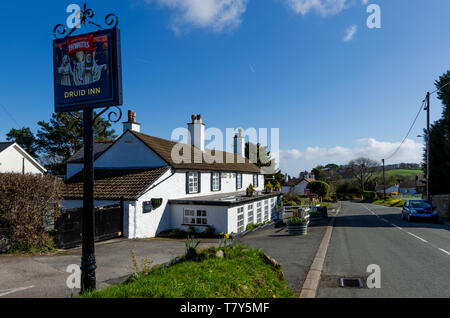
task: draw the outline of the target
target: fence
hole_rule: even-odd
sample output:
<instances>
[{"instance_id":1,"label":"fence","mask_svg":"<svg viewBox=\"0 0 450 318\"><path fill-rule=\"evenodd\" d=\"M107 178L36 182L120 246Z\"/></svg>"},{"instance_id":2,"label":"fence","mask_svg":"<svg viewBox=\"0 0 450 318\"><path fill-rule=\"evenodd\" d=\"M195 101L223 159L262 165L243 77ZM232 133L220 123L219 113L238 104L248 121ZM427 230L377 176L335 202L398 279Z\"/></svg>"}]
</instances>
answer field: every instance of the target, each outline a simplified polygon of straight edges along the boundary
<instances>
[{"instance_id":1,"label":"fence","mask_svg":"<svg viewBox=\"0 0 450 318\"><path fill-rule=\"evenodd\" d=\"M284 206L280 209L281 213L280 219L282 219L284 223L286 220L295 216L295 214L299 214L300 217L308 219L308 224L311 211L312 212L316 212L318 206L319 208L320 204L317 205L310 205L288 206Z\"/></svg>"},{"instance_id":2,"label":"fence","mask_svg":"<svg viewBox=\"0 0 450 318\"><path fill-rule=\"evenodd\" d=\"M55 245L59 248L70 248L80 245L82 241L82 232L81 228L82 224L81 220L82 216L82 208L77 209L71 209L63 210L55 225L56 232L55 239ZM123 210L121 204L99 207L95 207L95 241L101 241L122 236L123 220Z\"/></svg>"}]
</instances>

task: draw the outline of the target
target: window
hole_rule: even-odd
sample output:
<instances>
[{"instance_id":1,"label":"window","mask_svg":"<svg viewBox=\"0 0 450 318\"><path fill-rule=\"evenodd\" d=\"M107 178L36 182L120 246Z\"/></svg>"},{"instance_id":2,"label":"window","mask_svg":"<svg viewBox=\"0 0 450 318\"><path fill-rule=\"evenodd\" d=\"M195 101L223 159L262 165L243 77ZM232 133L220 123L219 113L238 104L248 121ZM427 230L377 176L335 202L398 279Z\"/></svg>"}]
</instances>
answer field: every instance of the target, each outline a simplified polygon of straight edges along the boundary
<instances>
[{"instance_id":1,"label":"window","mask_svg":"<svg viewBox=\"0 0 450 318\"><path fill-rule=\"evenodd\" d=\"M253 224L254 222L254 215L253 215L254 213L253 204L251 204L247 206L248 214L248 224Z\"/></svg>"},{"instance_id":2,"label":"window","mask_svg":"<svg viewBox=\"0 0 450 318\"><path fill-rule=\"evenodd\" d=\"M241 189L242 187L242 173L237 173L236 176L236 187L237 189Z\"/></svg>"},{"instance_id":3,"label":"window","mask_svg":"<svg viewBox=\"0 0 450 318\"><path fill-rule=\"evenodd\" d=\"M253 183L254 187L258 187L258 175L256 174L254 175L253 176Z\"/></svg>"},{"instance_id":4,"label":"window","mask_svg":"<svg viewBox=\"0 0 450 318\"><path fill-rule=\"evenodd\" d=\"M237 209L237 229L238 233L243 232L244 230L244 207L241 207Z\"/></svg>"},{"instance_id":5,"label":"window","mask_svg":"<svg viewBox=\"0 0 450 318\"><path fill-rule=\"evenodd\" d=\"M195 211L193 210L184 210L184 224L195 224Z\"/></svg>"},{"instance_id":6,"label":"window","mask_svg":"<svg viewBox=\"0 0 450 318\"><path fill-rule=\"evenodd\" d=\"M257 202L257 208L256 212L257 224L261 224L262 222L262 204L261 202Z\"/></svg>"},{"instance_id":7,"label":"window","mask_svg":"<svg viewBox=\"0 0 450 318\"><path fill-rule=\"evenodd\" d=\"M191 225L207 225L207 212L204 210L197 210L197 211L189 209L185 209L187 210L184 210L184 224Z\"/></svg>"},{"instance_id":8,"label":"window","mask_svg":"<svg viewBox=\"0 0 450 318\"><path fill-rule=\"evenodd\" d=\"M265 200L264 203L264 221L268 221L269 219L269 200Z\"/></svg>"},{"instance_id":9,"label":"window","mask_svg":"<svg viewBox=\"0 0 450 318\"><path fill-rule=\"evenodd\" d=\"M221 187L221 173L219 172L212 172L211 175L211 191L219 191Z\"/></svg>"},{"instance_id":10,"label":"window","mask_svg":"<svg viewBox=\"0 0 450 318\"><path fill-rule=\"evenodd\" d=\"M199 193L200 191L200 173L198 172L187 172L187 184L186 189L188 194L193 193Z\"/></svg>"}]
</instances>

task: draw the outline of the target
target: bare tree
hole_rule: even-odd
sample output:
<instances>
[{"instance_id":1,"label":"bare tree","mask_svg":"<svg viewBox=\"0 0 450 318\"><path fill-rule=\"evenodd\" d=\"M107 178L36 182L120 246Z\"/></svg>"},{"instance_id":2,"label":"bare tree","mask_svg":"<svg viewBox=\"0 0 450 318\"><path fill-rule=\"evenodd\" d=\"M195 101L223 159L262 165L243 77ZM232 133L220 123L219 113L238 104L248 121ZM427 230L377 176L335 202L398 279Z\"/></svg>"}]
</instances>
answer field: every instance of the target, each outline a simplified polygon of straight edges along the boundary
<instances>
[{"instance_id":1,"label":"bare tree","mask_svg":"<svg viewBox=\"0 0 450 318\"><path fill-rule=\"evenodd\" d=\"M373 184L376 178L376 172L379 168L379 162L366 158L362 157L357 159L350 161L347 168L350 173L357 181L360 186L363 192L370 184Z\"/></svg>"}]
</instances>

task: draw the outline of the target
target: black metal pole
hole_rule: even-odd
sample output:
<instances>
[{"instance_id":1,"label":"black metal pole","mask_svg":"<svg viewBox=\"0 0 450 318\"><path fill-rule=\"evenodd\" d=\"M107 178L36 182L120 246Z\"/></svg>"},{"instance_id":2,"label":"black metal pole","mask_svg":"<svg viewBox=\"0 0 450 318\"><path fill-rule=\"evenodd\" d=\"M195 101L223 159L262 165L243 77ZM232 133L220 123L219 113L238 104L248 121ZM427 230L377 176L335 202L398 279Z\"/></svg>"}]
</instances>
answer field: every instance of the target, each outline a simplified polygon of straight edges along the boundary
<instances>
[{"instance_id":1,"label":"black metal pole","mask_svg":"<svg viewBox=\"0 0 450 318\"><path fill-rule=\"evenodd\" d=\"M96 267L94 238L95 238L94 202L94 174L93 145L94 141L93 124L93 109L85 106L83 113L84 147L84 167L83 176L84 188L83 203L82 226L82 248L81 269L82 273L81 282L81 293L96 289L96 276L95 271Z\"/></svg>"},{"instance_id":2,"label":"black metal pole","mask_svg":"<svg viewBox=\"0 0 450 318\"><path fill-rule=\"evenodd\" d=\"M430 94L431 93L427 92L426 100L427 108L427 135L426 154L427 174L427 181L426 188L427 196L427 200L431 200L430 187Z\"/></svg>"}]
</instances>

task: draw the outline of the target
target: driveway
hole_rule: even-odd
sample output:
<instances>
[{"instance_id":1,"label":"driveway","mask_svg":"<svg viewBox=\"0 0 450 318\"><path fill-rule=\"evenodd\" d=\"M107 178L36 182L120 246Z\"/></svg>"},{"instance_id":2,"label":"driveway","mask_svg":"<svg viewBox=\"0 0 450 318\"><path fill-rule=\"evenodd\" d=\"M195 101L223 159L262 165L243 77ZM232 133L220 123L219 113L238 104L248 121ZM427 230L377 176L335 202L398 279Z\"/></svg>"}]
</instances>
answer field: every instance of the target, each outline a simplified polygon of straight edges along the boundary
<instances>
[{"instance_id":1,"label":"driveway","mask_svg":"<svg viewBox=\"0 0 450 318\"><path fill-rule=\"evenodd\" d=\"M65 271L70 264L80 264L81 256L81 247L67 251L64 255L42 256L32 256L0 255L0 297L12 297L16 298L29 297L49 297L60 298L78 295L79 289L71 290L66 285L66 281L71 273ZM97 243L95 252L97 267L97 288L102 288L114 283L120 282L135 272L130 251L134 250L136 257L139 262L146 257L156 265L165 263L176 257L185 254L185 240L167 239L148 239L134 240L120 239L107 242ZM217 244L218 240L201 240L200 248L205 248Z\"/></svg>"}]
</instances>

